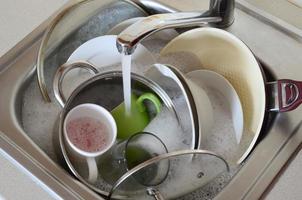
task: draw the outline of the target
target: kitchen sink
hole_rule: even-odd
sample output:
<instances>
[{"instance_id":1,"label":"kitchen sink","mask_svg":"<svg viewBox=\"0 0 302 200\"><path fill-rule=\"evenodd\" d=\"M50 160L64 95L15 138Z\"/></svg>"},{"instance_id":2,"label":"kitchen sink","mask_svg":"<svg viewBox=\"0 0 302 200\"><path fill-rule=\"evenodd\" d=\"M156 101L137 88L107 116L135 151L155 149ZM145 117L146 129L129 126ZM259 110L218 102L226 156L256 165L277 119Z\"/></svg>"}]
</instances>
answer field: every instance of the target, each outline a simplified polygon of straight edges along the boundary
<instances>
[{"instance_id":1,"label":"kitchen sink","mask_svg":"<svg viewBox=\"0 0 302 200\"><path fill-rule=\"evenodd\" d=\"M25 155L34 167L29 167L29 170L64 199L76 197L80 199L102 199L102 197L77 180L69 171L62 158L58 157L49 130L54 127L61 108L58 104L45 102L42 97L38 87L35 64L43 33L48 23L46 22L40 26L3 57L0 60L0 128L1 138L6 140ZM302 132L300 128L302 116L302 107L294 111L280 114L275 113L270 114L268 122L263 127L260 139L251 154L237 170L226 176L222 185L212 194L210 190L203 190L205 199L259 199L298 146L302 141ZM233 25L226 29L246 43L263 65L268 80L272 81L278 79L287 78L297 80L302 80L301 66L302 62L302 42L298 35L292 35L290 31L274 22L271 23L267 17L263 17L249 7L242 1L236 1L235 20ZM96 9L96 13L74 30L73 34L65 34L66 41L71 41L76 34L88 34L82 43L96 36L91 33L92 22L99 19L100 23L94 33L102 35L123 20L148 15L141 8L133 3L118 1L108 5L104 0L104 8ZM79 44L74 44L70 42L69 45L62 46L54 44L52 49L47 54L48 64L46 74L53 74L57 67L50 67L54 60L62 64L68 58L56 56L53 52L63 51L71 53ZM193 199L200 190L181 198L184 199ZM46 85L51 85L53 76L46 76Z\"/></svg>"}]
</instances>

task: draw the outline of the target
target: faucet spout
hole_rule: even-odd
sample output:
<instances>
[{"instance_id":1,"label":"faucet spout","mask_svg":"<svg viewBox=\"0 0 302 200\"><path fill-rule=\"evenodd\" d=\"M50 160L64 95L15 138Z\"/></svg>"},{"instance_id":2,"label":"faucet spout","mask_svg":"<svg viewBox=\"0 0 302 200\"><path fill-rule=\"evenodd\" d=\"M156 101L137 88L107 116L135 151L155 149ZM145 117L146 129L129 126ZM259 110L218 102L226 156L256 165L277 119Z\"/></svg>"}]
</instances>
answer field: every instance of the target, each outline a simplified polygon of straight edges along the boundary
<instances>
[{"instance_id":1,"label":"faucet spout","mask_svg":"<svg viewBox=\"0 0 302 200\"><path fill-rule=\"evenodd\" d=\"M119 52L127 55L131 55L134 51L138 43L154 33L164 29L172 28L191 27L197 26L208 25L216 27L225 27L229 26L233 23L234 19L234 7L235 5L234 0L211 0L209 10L204 12L178 12L152 15L141 20L137 22L130 26L118 35L116 44ZM145 3L142 0L141 3ZM170 10L166 10L170 12Z\"/></svg>"}]
</instances>

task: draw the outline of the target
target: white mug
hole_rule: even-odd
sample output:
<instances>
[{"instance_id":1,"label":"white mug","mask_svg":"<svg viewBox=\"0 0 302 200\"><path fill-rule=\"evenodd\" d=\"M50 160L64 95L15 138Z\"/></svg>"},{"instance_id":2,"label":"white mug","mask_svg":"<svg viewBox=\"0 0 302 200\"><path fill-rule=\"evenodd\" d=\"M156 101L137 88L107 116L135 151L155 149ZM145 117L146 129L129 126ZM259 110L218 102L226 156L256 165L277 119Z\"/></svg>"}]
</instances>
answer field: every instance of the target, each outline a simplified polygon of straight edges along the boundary
<instances>
[{"instance_id":1,"label":"white mug","mask_svg":"<svg viewBox=\"0 0 302 200\"><path fill-rule=\"evenodd\" d=\"M98 168L97 163L98 158L112 147L116 140L117 133L117 129L115 121L110 112L104 108L98 105L94 104L86 103L87 104L82 104L75 107L69 111L64 120L63 131L64 129L64 139L68 153L72 155L70 156L74 159L82 160L86 160L88 168L88 178L87 178L90 183L95 183L98 177L99 172ZM67 125L72 121L81 118L87 117L97 120L103 124L107 132L108 136L106 143L106 146L97 151L90 152L82 149L74 144L68 135Z\"/></svg>"}]
</instances>

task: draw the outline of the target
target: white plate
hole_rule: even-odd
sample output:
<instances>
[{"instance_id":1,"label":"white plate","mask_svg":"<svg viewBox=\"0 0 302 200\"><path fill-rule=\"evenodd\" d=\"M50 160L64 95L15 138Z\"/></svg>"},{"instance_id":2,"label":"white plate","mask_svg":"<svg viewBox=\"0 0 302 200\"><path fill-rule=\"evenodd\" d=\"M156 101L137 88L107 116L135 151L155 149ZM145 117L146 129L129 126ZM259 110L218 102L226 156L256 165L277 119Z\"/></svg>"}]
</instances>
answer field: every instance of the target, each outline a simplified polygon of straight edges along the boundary
<instances>
[{"instance_id":1,"label":"white plate","mask_svg":"<svg viewBox=\"0 0 302 200\"><path fill-rule=\"evenodd\" d=\"M196 70L189 73L185 76L204 90L208 96L211 102L213 110L213 115L214 123L207 135L201 134L201 148L213 151L222 156L231 166L237 165L238 160L241 156L242 148L242 144L245 138L243 137L244 129L244 120L242 106L239 97L231 84L221 75L215 72L207 70ZM199 112L205 112L208 110L202 107L201 107Z\"/></svg>"},{"instance_id":2,"label":"white plate","mask_svg":"<svg viewBox=\"0 0 302 200\"><path fill-rule=\"evenodd\" d=\"M121 55L118 51L116 45L116 35L105 35L90 40L86 42L80 46L72 53L67 62L72 62L82 60L87 61L93 64L102 72L114 70L121 70ZM142 75L151 65L155 63L155 60L153 56L143 45L139 44L136 49L132 57L132 66L131 71ZM67 74L63 82L63 88L65 96L68 97L75 88L84 81L91 77L89 73L83 69L75 69Z\"/></svg>"},{"instance_id":3,"label":"white plate","mask_svg":"<svg viewBox=\"0 0 302 200\"><path fill-rule=\"evenodd\" d=\"M116 35L104 35L106 36L101 36L90 40L83 44L72 53L68 60L68 61L85 60L90 62L100 68L108 66L116 65L121 63L121 55L118 51L116 45ZM156 62L152 55L143 45L139 44L136 49L132 57L132 58L137 65L144 66L149 66Z\"/></svg>"},{"instance_id":4,"label":"white plate","mask_svg":"<svg viewBox=\"0 0 302 200\"><path fill-rule=\"evenodd\" d=\"M185 75L197 85L208 87L207 88L208 91L213 90L215 90L221 93L227 102L231 112L233 125L235 131L235 135L237 143L238 144L239 144L242 136L244 124L243 119L243 112L241 103L238 95L233 87L229 82L229 81L219 74L215 72L207 70L197 70L190 72Z\"/></svg>"},{"instance_id":5,"label":"white plate","mask_svg":"<svg viewBox=\"0 0 302 200\"><path fill-rule=\"evenodd\" d=\"M198 146L201 150L203 148L202 143L203 140L208 136L211 131L213 124L213 108L207 93L206 92L200 85L200 81L193 79L195 78L190 78L189 76L185 76L187 77L187 83L194 99L198 116L199 129Z\"/></svg>"}]
</instances>

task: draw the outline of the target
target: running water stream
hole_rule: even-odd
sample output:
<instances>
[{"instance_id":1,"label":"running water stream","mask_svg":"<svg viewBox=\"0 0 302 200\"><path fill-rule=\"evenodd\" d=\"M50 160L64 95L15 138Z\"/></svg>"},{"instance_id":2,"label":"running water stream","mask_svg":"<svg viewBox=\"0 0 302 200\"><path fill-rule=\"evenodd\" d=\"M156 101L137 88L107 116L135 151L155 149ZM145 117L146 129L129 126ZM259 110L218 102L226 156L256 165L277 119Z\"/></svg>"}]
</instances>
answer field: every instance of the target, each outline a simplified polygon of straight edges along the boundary
<instances>
[{"instance_id":1,"label":"running water stream","mask_svg":"<svg viewBox=\"0 0 302 200\"><path fill-rule=\"evenodd\" d=\"M124 97L125 111L126 115L128 115L129 117L131 110L131 55L128 55L122 54L122 67L123 85L123 91Z\"/></svg>"}]
</instances>

